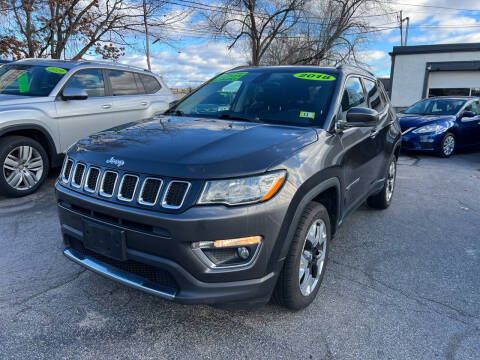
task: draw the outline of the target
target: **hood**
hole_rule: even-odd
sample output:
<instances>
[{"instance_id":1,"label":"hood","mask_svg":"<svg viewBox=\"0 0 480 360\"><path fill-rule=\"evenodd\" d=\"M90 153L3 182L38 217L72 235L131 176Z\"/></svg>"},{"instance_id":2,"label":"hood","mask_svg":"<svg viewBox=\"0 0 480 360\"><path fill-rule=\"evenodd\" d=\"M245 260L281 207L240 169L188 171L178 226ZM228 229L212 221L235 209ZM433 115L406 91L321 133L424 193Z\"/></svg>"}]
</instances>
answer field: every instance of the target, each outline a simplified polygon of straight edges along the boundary
<instances>
[{"instance_id":1,"label":"hood","mask_svg":"<svg viewBox=\"0 0 480 360\"><path fill-rule=\"evenodd\" d=\"M36 97L28 96L12 95L8 95L0 94L0 108L3 106L20 105L36 103L41 102L47 102L52 100L48 97Z\"/></svg>"},{"instance_id":2,"label":"hood","mask_svg":"<svg viewBox=\"0 0 480 360\"><path fill-rule=\"evenodd\" d=\"M404 114L399 120L402 132L410 128L415 128L427 125L431 123L435 123L453 121L457 118L453 115L417 115L411 114L413 115Z\"/></svg>"},{"instance_id":3,"label":"hood","mask_svg":"<svg viewBox=\"0 0 480 360\"><path fill-rule=\"evenodd\" d=\"M159 116L151 120L129 124L101 132L79 142L69 150L69 155L77 159L100 166L117 167L121 170L157 175L189 179L222 178L247 175L264 172L274 165L289 157L299 149L318 140L314 129L297 127L213 119L182 117Z\"/></svg>"}]
</instances>

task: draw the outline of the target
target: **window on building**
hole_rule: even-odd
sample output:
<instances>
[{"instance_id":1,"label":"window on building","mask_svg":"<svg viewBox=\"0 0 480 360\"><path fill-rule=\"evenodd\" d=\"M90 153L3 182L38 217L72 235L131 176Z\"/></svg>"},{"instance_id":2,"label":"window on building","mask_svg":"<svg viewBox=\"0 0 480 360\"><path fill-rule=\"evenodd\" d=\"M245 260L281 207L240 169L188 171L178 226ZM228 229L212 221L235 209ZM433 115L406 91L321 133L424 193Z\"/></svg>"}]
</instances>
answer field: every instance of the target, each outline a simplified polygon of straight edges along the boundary
<instances>
[{"instance_id":1,"label":"window on building","mask_svg":"<svg viewBox=\"0 0 480 360\"><path fill-rule=\"evenodd\" d=\"M89 97L101 97L105 96L105 91L103 75L101 70L95 69L89 69L80 71L74 74L68 82L65 88L77 88L84 89L87 93Z\"/></svg>"},{"instance_id":2,"label":"window on building","mask_svg":"<svg viewBox=\"0 0 480 360\"><path fill-rule=\"evenodd\" d=\"M476 96L480 97L480 88L472 88L471 91L471 96Z\"/></svg>"},{"instance_id":3,"label":"window on building","mask_svg":"<svg viewBox=\"0 0 480 360\"><path fill-rule=\"evenodd\" d=\"M470 94L470 89L468 88L431 88L430 87L428 96L430 97L443 96L469 96Z\"/></svg>"}]
</instances>

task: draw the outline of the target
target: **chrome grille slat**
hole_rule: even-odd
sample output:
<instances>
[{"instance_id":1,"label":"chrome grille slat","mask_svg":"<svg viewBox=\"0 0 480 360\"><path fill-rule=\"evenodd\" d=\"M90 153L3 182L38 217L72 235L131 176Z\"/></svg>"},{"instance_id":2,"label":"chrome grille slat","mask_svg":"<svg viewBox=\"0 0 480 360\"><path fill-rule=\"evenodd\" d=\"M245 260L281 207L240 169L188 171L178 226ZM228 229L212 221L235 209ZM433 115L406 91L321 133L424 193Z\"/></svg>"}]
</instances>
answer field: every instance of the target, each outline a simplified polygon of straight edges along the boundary
<instances>
[{"instance_id":1,"label":"chrome grille slat","mask_svg":"<svg viewBox=\"0 0 480 360\"><path fill-rule=\"evenodd\" d=\"M97 191L98 185L100 178L101 171L99 168L92 166L91 165L87 173L84 185L84 190L91 193L95 193ZM92 182L94 183L93 188L92 186Z\"/></svg>"},{"instance_id":2,"label":"chrome grille slat","mask_svg":"<svg viewBox=\"0 0 480 360\"><path fill-rule=\"evenodd\" d=\"M99 193L101 196L108 197L112 197L115 191L116 185L118 178L118 173L110 170L106 170L103 175L102 178L101 187Z\"/></svg>"},{"instance_id":3,"label":"chrome grille slat","mask_svg":"<svg viewBox=\"0 0 480 360\"><path fill-rule=\"evenodd\" d=\"M72 159L67 158L64 165L62 172L62 178L61 178L63 183L67 183L69 182L72 171L73 165L74 163Z\"/></svg>"},{"instance_id":4,"label":"chrome grille slat","mask_svg":"<svg viewBox=\"0 0 480 360\"><path fill-rule=\"evenodd\" d=\"M138 203L144 205L153 206L157 203L159 195L163 185L163 180L158 178L146 177L142 185L138 199ZM149 184L152 184L153 189L148 188ZM145 191L152 192L152 194L145 194ZM153 197L153 201L149 201L147 200ZM159 185L155 185L156 182Z\"/></svg>"},{"instance_id":5,"label":"chrome grille slat","mask_svg":"<svg viewBox=\"0 0 480 360\"><path fill-rule=\"evenodd\" d=\"M187 181L172 180L168 185L163 197L162 202L162 207L169 209L177 209L181 208L183 204L191 186L191 183ZM186 185L180 187L176 186L177 184L180 185ZM172 186L175 186L173 189Z\"/></svg>"},{"instance_id":6,"label":"chrome grille slat","mask_svg":"<svg viewBox=\"0 0 480 360\"><path fill-rule=\"evenodd\" d=\"M81 188L83 183L85 172L86 165L82 163L77 163L73 172L73 176L71 182L72 186L76 188Z\"/></svg>"},{"instance_id":7,"label":"chrome grille slat","mask_svg":"<svg viewBox=\"0 0 480 360\"><path fill-rule=\"evenodd\" d=\"M139 181L139 177L135 175L129 174L125 174L122 178L119 187L117 198L122 201L130 202L134 199L137 188ZM133 186L133 189L131 189L132 185L131 181L133 181L129 179L133 179L135 182Z\"/></svg>"}]
</instances>

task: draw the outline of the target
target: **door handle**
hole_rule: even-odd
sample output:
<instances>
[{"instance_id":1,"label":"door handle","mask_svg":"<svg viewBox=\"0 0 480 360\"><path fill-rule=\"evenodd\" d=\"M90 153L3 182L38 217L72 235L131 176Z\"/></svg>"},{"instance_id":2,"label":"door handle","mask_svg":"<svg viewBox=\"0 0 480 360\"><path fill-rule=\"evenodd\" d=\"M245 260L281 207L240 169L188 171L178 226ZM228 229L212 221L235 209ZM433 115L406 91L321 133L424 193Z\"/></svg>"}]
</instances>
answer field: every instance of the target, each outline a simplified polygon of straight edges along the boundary
<instances>
[{"instance_id":1,"label":"door handle","mask_svg":"<svg viewBox=\"0 0 480 360\"><path fill-rule=\"evenodd\" d=\"M108 109L112 107L112 104L103 104L101 107L104 109Z\"/></svg>"},{"instance_id":2,"label":"door handle","mask_svg":"<svg viewBox=\"0 0 480 360\"><path fill-rule=\"evenodd\" d=\"M147 106L148 104L148 102L144 101L140 103L142 106Z\"/></svg>"},{"instance_id":3,"label":"door handle","mask_svg":"<svg viewBox=\"0 0 480 360\"><path fill-rule=\"evenodd\" d=\"M373 138L375 138L378 134L379 133L378 129L374 128L376 129L372 129L370 133L370 137Z\"/></svg>"}]
</instances>

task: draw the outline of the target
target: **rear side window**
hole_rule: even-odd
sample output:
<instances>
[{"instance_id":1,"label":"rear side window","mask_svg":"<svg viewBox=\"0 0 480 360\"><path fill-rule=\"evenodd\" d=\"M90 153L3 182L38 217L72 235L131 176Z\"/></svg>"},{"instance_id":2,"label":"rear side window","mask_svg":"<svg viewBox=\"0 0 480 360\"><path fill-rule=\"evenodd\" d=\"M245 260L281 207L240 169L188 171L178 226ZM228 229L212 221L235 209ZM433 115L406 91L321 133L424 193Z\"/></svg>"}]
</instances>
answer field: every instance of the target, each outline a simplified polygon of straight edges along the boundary
<instances>
[{"instance_id":1,"label":"rear side window","mask_svg":"<svg viewBox=\"0 0 480 360\"><path fill-rule=\"evenodd\" d=\"M377 83L373 81L364 78L364 82L367 93L368 99L369 104L371 109L373 109L379 112L383 111L385 107L385 100L382 95L379 87Z\"/></svg>"},{"instance_id":2,"label":"rear side window","mask_svg":"<svg viewBox=\"0 0 480 360\"><path fill-rule=\"evenodd\" d=\"M346 82L344 89L344 92L342 98L342 113L346 113L350 109L353 107L367 107L367 105L362 85L359 78L355 77L350 77ZM345 118L345 116L342 117Z\"/></svg>"},{"instance_id":3,"label":"rear side window","mask_svg":"<svg viewBox=\"0 0 480 360\"><path fill-rule=\"evenodd\" d=\"M77 88L84 89L87 93L89 97L101 97L105 96L105 91L103 75L101 70L95 69L91 69L87 70L83 70L76 73L71 77L67 84L65 88Z\"/></svg>"},{"instance_id":4,"label":"rear side window","mask_svg":"<svg viewBox=\"0 0 480 360\"><path fill-rule=\"evenodd\" d=\"M112 92L114 96L129 95L134 95L139 93L133 73L131 72L115 70L108 70L108 75L112 88Z\"/></svg>"},{"instance_id":5,"label":"rear side window","mask_svg":"<svg viewBox=\"0 0 480 360\"><path fill-rule=\"evenodd\" d=\"M146 94L152 94L157 92L161 89L161 85L160 84L156 78L152 76L143 74L139 74L142 80L145 90Z\"/></svg>"}]
</instances>

